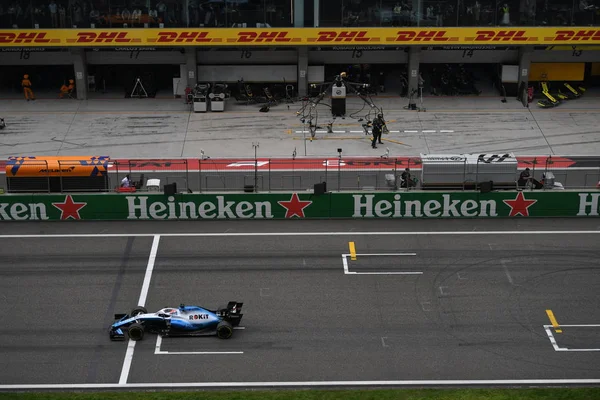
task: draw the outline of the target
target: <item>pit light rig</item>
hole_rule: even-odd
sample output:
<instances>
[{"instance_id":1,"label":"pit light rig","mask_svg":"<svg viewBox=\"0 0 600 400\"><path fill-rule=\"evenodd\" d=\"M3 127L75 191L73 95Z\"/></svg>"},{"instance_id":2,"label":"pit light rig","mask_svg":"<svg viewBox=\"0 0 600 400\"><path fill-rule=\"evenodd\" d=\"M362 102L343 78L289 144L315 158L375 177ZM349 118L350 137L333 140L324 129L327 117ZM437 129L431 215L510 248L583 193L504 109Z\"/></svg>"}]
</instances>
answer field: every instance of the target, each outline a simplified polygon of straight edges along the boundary
<instances>
[{"instance_id":1,"label":"pit light rig","mask_svg":"<svg viewBox=\"0 0 600 400\"><path fill-rule=\"evenodd\" d=\"M347 73L343 72L334 78L333 82L327 82L320 85L322 89L318 95L312 98L304 97L302 108L296 112L303 124L308 124L309 131L312 139L315 137L317 129L322 128L318 126L319 112L317 108L322 102L327 94L331 92L331 105L327 104L321 104L330 108L332 117L327 124L327 132L332 133L333 125L337 117L345 118L346 110L346 92L348 91L357 95L364 103L361 109L349 115L352 118L356 119L360 122L367 121L361 125L366 135L370 135L369 128L371 128L374 119L378 117L382 119L383 123L383 132L388 133L382 109L375 105L369 93L370 84L351 82L345 78ZM368 107L368 108L363 116L355 117L359 114ZM317 88L317 84L311 84L312 89Z\"/></svg>"}]
</instances>

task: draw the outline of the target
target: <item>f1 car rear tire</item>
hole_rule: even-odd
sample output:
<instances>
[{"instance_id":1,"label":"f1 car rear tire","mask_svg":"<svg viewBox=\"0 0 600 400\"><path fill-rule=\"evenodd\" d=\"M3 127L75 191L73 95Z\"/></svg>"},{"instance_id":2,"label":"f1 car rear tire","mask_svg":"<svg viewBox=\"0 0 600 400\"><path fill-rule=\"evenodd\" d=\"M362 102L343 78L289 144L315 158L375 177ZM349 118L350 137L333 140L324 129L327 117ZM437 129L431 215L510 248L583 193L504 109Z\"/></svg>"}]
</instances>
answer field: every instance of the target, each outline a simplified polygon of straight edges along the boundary
<instances>
[{"instance_id":1,"label":"f1 car rear tire","mask_svg":"<svg viewBox=\"0 0 600 400\"><path fill-rule=\"evenodd\" d=\"M145 331L143 325L136 323L134 323L128 327L128 335L131 340L138 341L143 339Z\"/></svg>"},{"instance_id":2,"label":"f1 car rear tire","mask_svg":"<svg viewBox=\"0 0 600 400\"><path fill-rule=\"evenodd\" d=\"M137 307L135 307L131 312L130 316L134 317L135 316L141 314L145 314L147 313L147 309L145 307L139 306Z\"/></svg>"},{"instance_id":3,"label":"f1 car rear tire","mask_svg":"<svg viewBox=\"0 0 600 400\"><path fill-rule=\"evenodd\" d=\"M218 338L223 339L230 339L233 333L233 329L232 324L226 321L221 321L217 326L217 334Z\"/></svg>"}]
</instances>

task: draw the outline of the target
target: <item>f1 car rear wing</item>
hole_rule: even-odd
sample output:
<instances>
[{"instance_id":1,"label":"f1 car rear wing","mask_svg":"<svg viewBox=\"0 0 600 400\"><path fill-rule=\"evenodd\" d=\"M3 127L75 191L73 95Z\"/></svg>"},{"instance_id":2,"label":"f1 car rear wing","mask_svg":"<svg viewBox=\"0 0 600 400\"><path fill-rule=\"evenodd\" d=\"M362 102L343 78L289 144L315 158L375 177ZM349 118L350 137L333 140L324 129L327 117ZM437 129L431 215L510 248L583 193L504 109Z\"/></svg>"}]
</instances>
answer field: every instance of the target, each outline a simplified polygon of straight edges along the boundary
<instances>
[{"instance_id":1,"label":"f1 car rear wing","mask_svg":"<svg viewBox=\"0 0 600 400\"><path fill-rule=\"evenodd\" d=\"M238 326L240 323L243 316L242 312L243 302L230 301L227 305L225 319L230 322L234 326Z\"/></svg>"}]
</instances>

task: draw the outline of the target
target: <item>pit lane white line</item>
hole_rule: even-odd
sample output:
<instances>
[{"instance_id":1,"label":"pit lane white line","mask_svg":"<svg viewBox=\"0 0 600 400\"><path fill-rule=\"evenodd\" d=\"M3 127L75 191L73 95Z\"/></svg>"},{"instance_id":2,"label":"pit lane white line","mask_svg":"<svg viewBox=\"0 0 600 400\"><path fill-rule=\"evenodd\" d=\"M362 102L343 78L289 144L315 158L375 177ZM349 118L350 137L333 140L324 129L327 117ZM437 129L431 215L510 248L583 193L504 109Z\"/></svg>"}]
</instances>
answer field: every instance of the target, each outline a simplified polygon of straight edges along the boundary
<instances>
[{"instance_id":1,"label":"pit lane white line","mask_svg":"<svg viewBox=\"0 0 600 400\"><path fill-rule=\"evenodd\" d=\"M356 254L357 258L359 256L415 256L418 254L416 253L373 253L365 254L367 253L363 254Z\"/></svg>"},{"instance_id":2,"label":"pit lane white line","mask_svg":"<svg viewBox=\"0 0 600 400\"><path fill-rule=\"evenodd\" d=\"M161 350L162 336L158 335L157 334L157 338L154 355L226 355L243 354L243 351L176 351L174 352Z\"/></svg>"},{"instance_id":3,"label":"pit lane white line","mask_svg":"<svg viewBox=\"0 0 600 400\"><path fill-rule=\"evenodd\" d=\"M555 351L580 352L596 352L600 351L600 348L593 348L585 349L587 348L576 349L561 347L558 345L556 340L552 332L553 325L544 325L544 328ZM577 328L578 327L593 327L598 328L600 325L598 324L588 324L566 325L562 325L561 323L560 328L569 327Z\"/></svg>"},{"instance_id":4,"label":"pit lane white line","mask_svg":"<svg viewBox=\"0 0 600 400\"><path fill-rule=\"evenodd\" d=\"M164 237L249 237L254 236L258 237L271 236L352 236L358 235L373 236L423 236L430 235L434 236L453 235L533 235L548 234L552 235L573 234L600 234L600 230L555 231L549 230L547 231L433 231L429 232L425 231L419 231L415 232L405 231L392 232L388 231L382 232L369 231L365 232L350 231L336 232L235 232L221 233L217 232L211 233L123 233L107 234L95 233L73 234L8 234L0 235L1 239L18 238L77 238L100 237L106 238L139 237L153 237L157 235Z\"/></svg>"},{"instance_id":5,"label":"pit lane white line","mask_svg":"<svg viewBox=\"0 0 600 400\"><path fill-rule=\"evenodd\" d=\"M138 303L139 306L144 306L146 301L150 283L156 258L159 243L160 239L160 235L154 235L154 237L149 257L142 287ZM127 349L119 381L120 386L126 384L131 366L136 342L130 339L128 343Z\"/></svg>"},{"instance_id":6,"label":"pit lane white line","mask_svg":"<svg viewBox=\"0 0 600 400\"><path fill-rule=\"evenodd\" d=\"M349 271L348 262L348 257L352 256L349 254L342 254L342 258L343 264L344 274L363 275L422 275L424 272L416 271L405 271L383 272L357 272ZM383 254L356 254L356 256L388 256L392 255L401 256L416 256L416 253L404 253L390 254L387 253Z\"/></svg>"},{"instance_id":7,"label":"pit lane white line","mask_svg":"<svg viewBox=\"0 0 600 400\"><path fill-rule=\"evenodd\" d=\"M539 385L549 386L570 385L600 385L600 379L533 379L511 380L491 380L397 380L375 381L302 381L292 382L288 381L276 382L192 382L176 383L172 382L160 383L133 383L121 385L117 384L16 384L0 385L0 390L21 390L32 389L36 390L47 389L109 389L161 388L224 388L273 387L329 387L338 386L342 387L361 386L415 386L419 387L430 386L469 386L486 385L490 386Z\"/></svg>"}]
</instances>

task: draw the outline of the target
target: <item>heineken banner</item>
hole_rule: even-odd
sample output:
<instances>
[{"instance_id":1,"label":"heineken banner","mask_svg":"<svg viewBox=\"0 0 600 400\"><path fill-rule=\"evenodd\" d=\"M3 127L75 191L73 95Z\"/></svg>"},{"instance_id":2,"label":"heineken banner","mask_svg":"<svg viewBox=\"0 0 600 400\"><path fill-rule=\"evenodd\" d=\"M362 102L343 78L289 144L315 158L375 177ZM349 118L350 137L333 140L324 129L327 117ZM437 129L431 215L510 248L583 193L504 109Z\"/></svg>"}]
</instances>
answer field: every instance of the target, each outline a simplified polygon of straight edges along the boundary
<instances>
[{"instance_id":1,"label":"heineken banner","mask_svg":"<svg viewBox=\"0 0 600 400\"><path fill-rule=\"evenodd\" d=\"M375 193L331 193L320 195L304 193L250 194L180 194L173 196L151 194L41 195L5 195L0 198L0 219L13 221L26 220L179 220L202 219L271 219L300 218L464 218L515 217L598 217L600 213L600 191L561 191L496 192L483 194L478 192L410 192Z\"/></svg>"}]
</instances>

